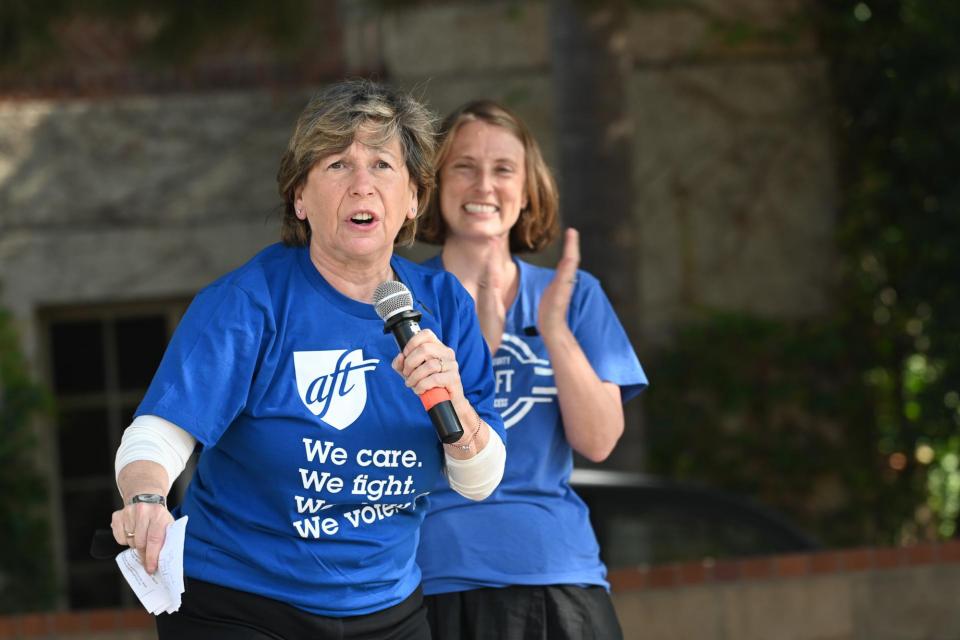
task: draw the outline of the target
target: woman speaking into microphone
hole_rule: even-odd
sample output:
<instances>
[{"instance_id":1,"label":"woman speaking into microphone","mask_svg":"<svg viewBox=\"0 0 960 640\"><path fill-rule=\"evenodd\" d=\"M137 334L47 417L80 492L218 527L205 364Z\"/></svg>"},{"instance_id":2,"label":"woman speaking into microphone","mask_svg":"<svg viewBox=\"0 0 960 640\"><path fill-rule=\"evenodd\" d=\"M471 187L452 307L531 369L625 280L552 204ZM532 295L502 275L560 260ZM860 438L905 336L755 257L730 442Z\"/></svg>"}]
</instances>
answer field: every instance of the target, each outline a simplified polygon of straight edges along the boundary
<instances>
[{"instance_id":1,"label":"woman speaking into microphone","mask_svg":"<svg viewBox=\"0 0 960 640\"><path fill-rule=\"evenodd\" d=\"M452 275L420 267L393 254L393 244L413 239L417 218L433 191L433 121L428 111L410 97L369 81L353 81L330 86L310 101L300 116L279 167L278 184L283 203L281 241L199 292L185 315L117 453L116 470L124 507L113 513L112 528L116 541L136 548L148 571L155 571L166 528L175 517L188 516L184 557L186 589L180 611L157 618L159 638L429 638L415 555L425 496L445 473L450 488L470 500L481 500L496 488L504 468L503 424L494 407L492 366L469 295ZM378 284L401 282L419 325L401 350L372 305ZM182 505L170 513L163 500L197 442L203 449ZM447 407L446 421L463 434L442 445L426 408ZM449 546L470 545L464 536L442 541Z\"/></svg>"}]
</instances>

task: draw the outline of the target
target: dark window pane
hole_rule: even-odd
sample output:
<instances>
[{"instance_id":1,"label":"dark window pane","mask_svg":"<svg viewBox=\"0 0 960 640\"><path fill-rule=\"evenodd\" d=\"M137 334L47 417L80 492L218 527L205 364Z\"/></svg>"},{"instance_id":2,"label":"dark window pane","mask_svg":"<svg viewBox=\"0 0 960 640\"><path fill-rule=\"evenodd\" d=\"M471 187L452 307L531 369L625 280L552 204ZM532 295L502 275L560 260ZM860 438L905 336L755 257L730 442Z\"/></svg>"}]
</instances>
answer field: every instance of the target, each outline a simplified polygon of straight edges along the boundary
<instances>
[{"instance_id":1,"label":"dark window pane","mask_svg":"<svg viewBox=\"0 0 960 640\"><path fill-rule=\"evenodd\" d=\"M111 562L102 562L98 565L88 565L82 569L71 570L69 578L69 591L70 609L98 608L113 607L121 604L121 575L115 563Z\"/></svg>"},{"instance_id":2,"label":"dark window pane","mask_svg":"<svg viewBox=\"0 0 960 640\"><path fill-rule=\"evenodd\" d=\"M116 490L107 488L94 490L72 491L66 486L63 494L66 538L68 563L91 561L90 548L95 528L109 528L112 512L116 509L115 498Z\"/></svg>"},{"instance_id":3,"label":"dark window pane","mask_svg":"<svg viewBox=\"0 0 960 640\"><path fill-rule=\"evenodd\" d=\"M108 417L105 408L69 410L60 412L58 431L61 476L66 479L90 476L113 475L113 459L116 449L111 447L111 441L109 436Z\"/></svg>"},{"instance_id":4,"label":"dark window pane","mask_svg":"<svg viewBox=\"0 0 960 640\"><path fill-rule=\"evenodd\" d=\"M116 325L119 389L124 390L146 388L151 380L160 362L167 341L166 322L164 316L146 316L117 320Z\"/></svg>"},{"instance_id":5,"label":"dark window pane","mask_svg":"<svg viewBox=\"0 0 960 640\"><path fill-rule=\"evenodd\" d=\"M103 352L103 333L101 323L97 321L56 323L50 326L53 363L54 390L59 394L102 391L105 386L105 366Z\"/></svg>"}]
</instances>

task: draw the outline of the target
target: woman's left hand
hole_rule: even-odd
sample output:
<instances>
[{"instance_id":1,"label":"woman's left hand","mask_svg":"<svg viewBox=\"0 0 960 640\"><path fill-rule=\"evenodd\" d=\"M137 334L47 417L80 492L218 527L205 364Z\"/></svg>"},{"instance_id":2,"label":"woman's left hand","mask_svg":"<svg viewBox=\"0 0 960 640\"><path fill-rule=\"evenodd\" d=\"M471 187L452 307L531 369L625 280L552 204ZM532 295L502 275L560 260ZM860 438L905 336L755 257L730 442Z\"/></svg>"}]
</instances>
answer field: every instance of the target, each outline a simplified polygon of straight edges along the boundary
<instances>
[{"instance_id":1,"label":"woman's left hand","mask_svg":"<svg viewBox=\"0 0 960 640\"><path fill-rule=\"evenodd\" d=\"M430 329L424 329L409 340L405 348L392 362L392 367L404 378L405 382L418 396L433 388L440 387L447 388L455 407L465 401L462 384L459 373L459 367L453 350L442 343Z\"/></svg>"},{"instance_id":2,"label":"woman's left hand","mask_svg":"<svg viewBox=\"0 0 960 640\"><path fill-rule=\"evenodd\" d=\"M119 544L128 546L137 550L138 557L146 570L151 575L155 573L158 567L159 555L165 541L166 529L173 521L173 517L164 505L150 503L128 504L112 514L111 527L115 539Z\"/></svg>"},{"instance_id":3,"label":"woman's left hand","mask_svg":"<svg viewBox=\"0 0 960 640\"><path fill-rule=\"evenodd\" d=\"M574 450L593 462L600 462L607 458L623 432L624 420L619 386L601 379L594 370L567 322L567 313L575 285L580 258L578 232L569 228L566 232L562 257L557 266L555 276L542 295L539 309L538 326L552 366L564 431L568 441Z\"/></svg>"},{"instance_id":4,"label":"woman's left hand","mask_svg":"<svg viewBox=\"0 0 960 640\"><path fill-rule=\"evenodd\" d=\"M568 330L567 319L567 314L572 294L576 281L578 267L580 262L579 235L576 229L568 228L565 233L562 256L557 265L554 278L544 291L541 298L538 313L538 329L541 335L546 336L554 335L560 331Z\"/></svg>"},{"instance_id":5,"label":"woman's left hand","mask_svg":"<svg viewBox=\"0 0 960 640\"><path fill-rule=\"evenodd\" d=\"M449 392L451 402L464 431L463 436L457 442L445 444L446 454L457 459L466 459L474 456L485 447L489 439L489 428L465 397L455 352L441 342L431 330L425 329L410 339L404 350L392 361L392 366L404 379L406 384L419 396L432 389L439 387L445 388ZM467 425L476 425L471 432Z\"/></svg>"}]
</instances>

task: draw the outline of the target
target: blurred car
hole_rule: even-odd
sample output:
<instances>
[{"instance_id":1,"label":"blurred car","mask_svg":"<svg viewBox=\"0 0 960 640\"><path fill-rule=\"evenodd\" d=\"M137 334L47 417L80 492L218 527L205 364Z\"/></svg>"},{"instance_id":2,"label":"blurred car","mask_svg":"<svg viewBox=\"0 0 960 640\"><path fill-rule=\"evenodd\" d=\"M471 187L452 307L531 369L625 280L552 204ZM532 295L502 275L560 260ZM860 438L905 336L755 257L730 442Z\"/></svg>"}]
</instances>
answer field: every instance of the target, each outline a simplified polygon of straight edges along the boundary
<instances>
[{"instance_id":1,"label":"blurred car","mask_svg":"<svg viewBox=\"0 0 960 640\"><path fill-rule=\"evenodd\" d=\"M774 554L809 551L821 548L817 541L774 511L753 501L718 490L637 473L578 468L573 471L571 482L574 489L588 505L592 523L600 544L601 556L609 569L633 566Z\"/></svg>"}]
</instances>

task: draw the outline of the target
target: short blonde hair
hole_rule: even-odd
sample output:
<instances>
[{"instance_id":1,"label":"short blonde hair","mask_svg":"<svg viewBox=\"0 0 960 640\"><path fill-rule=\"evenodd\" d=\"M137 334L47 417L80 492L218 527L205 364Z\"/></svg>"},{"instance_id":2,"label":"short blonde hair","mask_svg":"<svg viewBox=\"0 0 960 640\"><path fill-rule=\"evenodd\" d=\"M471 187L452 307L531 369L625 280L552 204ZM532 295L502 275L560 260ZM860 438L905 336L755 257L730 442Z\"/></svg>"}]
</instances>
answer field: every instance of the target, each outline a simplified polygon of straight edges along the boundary
<instances>
[{"instance_id":1,"label":"short blonde hair","mask_svg":"<svg viewBox=\"0 0 960 640\"><path fill-rule=\"evenodd\" d=\"M440 207L440 175L442 167L449 157L453 141L459 129L469 122L478 121L504 128L518 138L525 150L525 165L527 205L521 210L520 217L510 230L509 237L510 250L514 253L534 252L543 249L555 238L559 230L558 210L559 200L557 187L551 171L545 162L538 144L525 124L520 118L505 107L491 100L478 100L463 105L447 116L441 127L441 140L436 158L435 181L437 186L430 199L417 233L417 238L423 242L440 245L446 240L447 228Z\"/></svg>"},{"instance_id":2,"label":"short blonde hair","mask_svg":"<svg viewBox=\"0 0 960 640\"><path fill-rule=\"evenodd\" d=\"M430 199L435 185L432 161L436 149L435 118L424 106L410 96L387 86L367 80L360 79L336 83L325 88L312 98L301 113L281 161L277 176L278 189L283 201L281 236L284 245L303 246L309 244L310 230L307 221L297 218L294 206L297 192L306 182L309 173L317 161L327 156L344 151L353 143L360 129L372 136L371 144L377 146L387 143L395 137L399 140L405 163L411 178L417 187L418 205L417 217L404 222L395 240L395 244L410 244L416 235L417 221Z\"/></svg>"}]
</instances>

